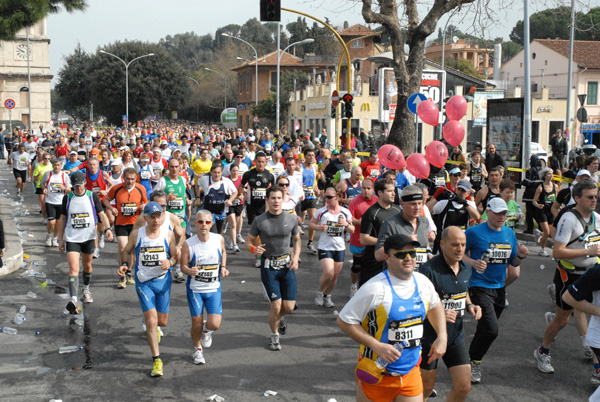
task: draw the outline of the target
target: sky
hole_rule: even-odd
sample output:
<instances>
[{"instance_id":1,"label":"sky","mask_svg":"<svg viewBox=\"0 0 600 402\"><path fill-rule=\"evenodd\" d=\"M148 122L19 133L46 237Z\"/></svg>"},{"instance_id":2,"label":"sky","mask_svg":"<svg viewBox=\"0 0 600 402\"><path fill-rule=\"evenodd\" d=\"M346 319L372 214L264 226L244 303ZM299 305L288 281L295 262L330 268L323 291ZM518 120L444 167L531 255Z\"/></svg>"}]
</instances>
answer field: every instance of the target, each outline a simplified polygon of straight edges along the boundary
<instances>
[{"instance_id":1,"label":"sky","mask_svg":"<svg viewBox=\"0 0 600 402\"><path fill-rule=\"evenodd\" d=\"M173 35L192 31L199 35L212 34L220 27L233 23L241 25L251 18L259 18L259 0L168 0L89 0L87 11L70 13L63 11L48 17L47 24L48 35L51 41L49 48L49 57L51 73L55 76L51 84L56 85L57 75L64 64L64 57L72 53L79 41L85 51L93 52L105 45L116 41L133 40L156 42L168 35ZM283 7L304 12L323 20L327 17L334 25L342 25L345 20L351 25L358 23L364 24L359 1L354 0L282 0ZM522 7L517 6L498 24L485 33L486 38L504 37L507 41L510 32L518 20L523 18ZM297 19L297 15L287 12L282 12L282 21L284 25ZM462 16L458 15L453 17L451 23L458 25L464 31L469 31L469 26L461 26ZM442 27L446 24L448 17L443 16L438 26Z\"/></svg>"}]
</instances>

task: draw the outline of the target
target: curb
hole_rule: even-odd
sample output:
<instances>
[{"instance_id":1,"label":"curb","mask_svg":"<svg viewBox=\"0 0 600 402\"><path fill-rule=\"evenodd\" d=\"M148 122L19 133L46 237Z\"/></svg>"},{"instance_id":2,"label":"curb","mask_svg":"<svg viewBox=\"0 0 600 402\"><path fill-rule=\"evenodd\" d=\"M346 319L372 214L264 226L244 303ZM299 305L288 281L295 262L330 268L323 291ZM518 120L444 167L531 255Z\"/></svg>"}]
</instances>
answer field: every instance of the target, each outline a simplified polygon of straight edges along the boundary
<instances>
[{"instance_id":1,"label":"curb","mask_svg":"<svg viewBox=\"0 0 600 402\"><path fill-rule=\"evenodd\" d=\"M23 262L23 249L17 233L17 230L14 218L10 212L10 199L3 197L0 200L0 216L2 219L4 225L6 252L2 259L3 263L3 267L0 268L0 278L18 270Z\"/></svg>"}]
</instances>

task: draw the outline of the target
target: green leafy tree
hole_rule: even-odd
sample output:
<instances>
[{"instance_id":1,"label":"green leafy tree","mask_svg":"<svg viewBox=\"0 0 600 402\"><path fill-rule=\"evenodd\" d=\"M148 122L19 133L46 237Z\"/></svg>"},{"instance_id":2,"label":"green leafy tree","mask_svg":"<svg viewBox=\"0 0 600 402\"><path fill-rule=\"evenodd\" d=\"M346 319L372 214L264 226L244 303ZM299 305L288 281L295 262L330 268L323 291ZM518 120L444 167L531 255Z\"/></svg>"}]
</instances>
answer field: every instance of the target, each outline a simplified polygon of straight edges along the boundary
<instances>
[{"instance_id":1,"label":"green leafy tree","mask_svg":"<svg viewBox=\"0 0 600 402\"><path fill-rule=\"evenodd\" d=\"M65 64L58 73L58 81L55 89L61 100L66 113L78 120L84 120L89 116L91 99L87 77L86 70L89 66L92 57L84 51L80 44L78 43L73 53L64 58Z\"/></svg>"},{"instance_id":2,"label":"green leafy tree","mask_svg":"<svg viewBox=\"0 0 600 402\"><path fill-rule=\"evenodd\" d=\"M212 35L208 34L203 36L199 36L193 32L189 32L181 34L177 34L173 36L169 35L159 40L159 45L163 47L176 60L181 64L183 68L190 72L194 71L200 67L200 65L208 63L212 60L214 56Z\"/></svg>"},{"instance_id":3,"label":"green leafy tree","mask_svg":"<svg viewBox=\"0 0 600 402\"><path fill-rule=\"evenodd\" d=\"M63 8L69 12L84 10L87 6L86 0L5 0L0 2L0 40L13 40L16 33L22 29L33 25L44 18L47 14L59 12Z\"/></svg>"},{"instance_id":4,"label":"green leafy tree","mask_svg":"<svg viewBox=\"0 0 600 402\"><path fill-rule=\"evenodd\" d=\"M570 34L571 16L571 8L566 6L562 6L557 8L544 10L530 15L530 39L569 39ZM512 41L523 46L524 25L521 19L516 24L509 36ZM575 16L576 22L576 27L585 27L585 15L577 11ZM575 40L582 40L586 39L584 32L576 28Z\"/></svg>"},{"instance_id":5,"label":"green leafy tree","mask_svg":"<svg viewBox=\"0 0 600 402\"><path fill-rule=\"evenodd\" d=\"M144 118L150 115L160 114L164 116L170 116L171 111L177 110L184 105L190 90L186 72L177 61L173 59L165 49L156 44L145 43L137 41L130 42L118 42L105 46L105 50L118 56L126 62L145 54L154 53L154 57L147 57L137 60L129 66L129 121L133 122ZM91 59L86 72L92 99L96 113L104 115L110 123L119 124L126 110L125 89L125 66L120 61L109 55L97 53Z\"/></svg>"},{"instance_id":6,"label":"green leafy tree","mask_svg":"<svg viewBox=\"0 0 600 402\"><path fill-rule=\"evenodd\" d=\"M600 40L600 7L591 8L590 11L579 19L578 27L581 34L583 40L590 40L595 41Z\"/></svg>"},{"instance_id":7,"label":"green leafy tree","mask_svg":"<svg viewBox=\"0 0 600 402\"><path fill-rule=\"evenodd\" d=\"M285 71L282 76L280 86L280 121L286 122L290 105L290 101L289 94L294 94L294 89L299 90L305 88L308 83L308 77L306 73L301 71Z\"/></svg>"},{"instance_id":8,"label":"green leafy tree","mask_svg":"<svg viewBox=\"0 0 600 402\"><path fill-rule=\"evenodd\" d=\"M519 52L523 49L523 46L514 42L510 41L507 41L502 43L502 65L511 59Z\"/></svg>"}]
</instances>

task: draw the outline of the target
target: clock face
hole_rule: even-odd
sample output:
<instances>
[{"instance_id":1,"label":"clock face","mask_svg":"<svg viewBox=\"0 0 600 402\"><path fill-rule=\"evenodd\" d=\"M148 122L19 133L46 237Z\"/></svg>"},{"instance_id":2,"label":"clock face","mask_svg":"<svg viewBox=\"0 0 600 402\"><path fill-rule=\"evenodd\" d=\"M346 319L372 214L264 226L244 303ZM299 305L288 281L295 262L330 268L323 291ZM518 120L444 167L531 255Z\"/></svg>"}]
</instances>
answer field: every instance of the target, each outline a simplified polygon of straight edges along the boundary
<instances>
[{"instance_id":1,"label":"clock face","mask_svg":"<svg viewBox=\"0 0 600 402\"><path fill-rule=\"evenodd\" d=\"M16 51L17 56L22 59L27 59L28 53L27 45L23 44L17 46Z\"/></svg>"}]
</instances>

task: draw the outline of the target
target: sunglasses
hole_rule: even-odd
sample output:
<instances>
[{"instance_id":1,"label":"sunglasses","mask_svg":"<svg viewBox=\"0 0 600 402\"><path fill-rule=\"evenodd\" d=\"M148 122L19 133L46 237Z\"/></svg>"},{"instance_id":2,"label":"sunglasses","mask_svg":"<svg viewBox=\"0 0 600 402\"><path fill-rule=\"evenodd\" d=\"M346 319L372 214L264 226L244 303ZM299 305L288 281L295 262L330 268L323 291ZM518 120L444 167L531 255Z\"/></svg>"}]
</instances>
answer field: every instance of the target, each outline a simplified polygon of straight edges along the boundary
<instances>
[{"instance_id":1,"label":"sunglasses","mask_svg":"<svg viewBox=\"0 0 600 402\"><path fill-rule=\"evenodd\" d=\"M591 196L587 196L584 198L590 199L588 200L599 199L599 196L589 195Z\"/></svg>"},{"instance_id":2,"label":"sunglasses","mask_svg":"<svg viewBox=\"0 0 600 402\"><path fill-rule=\"evenodd\" d=\"M207 225L211 224L213 222L210 220L197 220L197 223Z\"/></svg>"},{"instance_id":3,"label":"sunglasses","mask_svg":"<svg viewBox=\"0 0 600 402\"><path fill-rule=\"evenodd\" d=\"M451 176L456 177L460 177L461 175L461 173L454 173L456 174L452 174Z\"/></svg>"},{"instance_id":4,"label":"sunglasses","mask_svg":"<svg viewBox=\"0 0 600 402\"><path fill-rule=\"evenodd\" d=\"M416 259L417 253L417 251L413 249L411 250L404 250L393 253L394 257L395 257L400 260L405 260L407 256L410 256L411 259Z\"/></svg>"},{"instance_id":5,"label":"sunglasses","mask_svg":"<svg viewBox=\"0 0 600 402\"><path fill-rule=\"evenodd\" d=\"M336 196L326 195L325 198L328 199L333 199L338 197Z\"/></svg>"},{"instance_id":6,"label":"sunglasses","mask_svg":"<svg viewBox=\"0 0 600 402\"><path fill-rule=\"evenodd\" d=\"M282 187L288 187L289 185L289 183L279 183L278 185Z\"/></svg>"},{"instance_id":7,"label":"sunglasses","mask_svg":"<svg viewBox=\"0 0 600 402\"><path fill-rule=\"evenodd\" d=\"M168 205L166 204L160 204L160 205L163 210L167 210L166 209Z\"/></svg>"}]
</instances>

